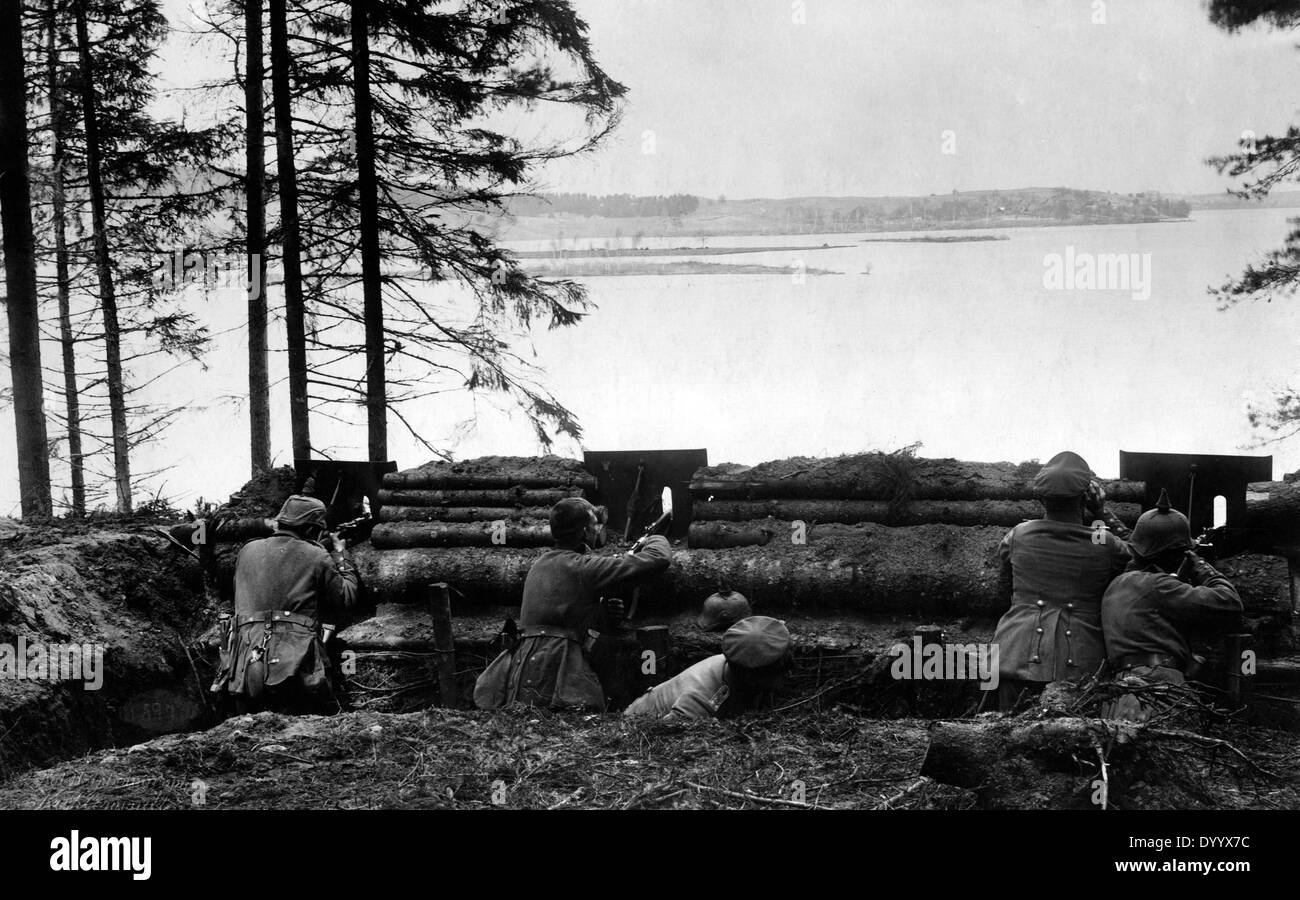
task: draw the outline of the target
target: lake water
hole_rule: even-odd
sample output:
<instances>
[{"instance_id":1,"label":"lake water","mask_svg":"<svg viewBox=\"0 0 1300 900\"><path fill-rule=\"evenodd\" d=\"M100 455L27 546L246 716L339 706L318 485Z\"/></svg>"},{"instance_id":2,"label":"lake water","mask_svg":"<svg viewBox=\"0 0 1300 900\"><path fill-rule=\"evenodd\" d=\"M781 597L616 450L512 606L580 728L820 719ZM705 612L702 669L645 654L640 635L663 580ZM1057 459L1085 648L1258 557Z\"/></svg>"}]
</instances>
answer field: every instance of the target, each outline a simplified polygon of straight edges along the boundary
<instances>
[{"instance_id":1,"label":"lake water","mask_svg":"<svg viewBox=\"0 0 1300 900\"><path fill-rule=\"evenodd\" d=\"M582 449L708 448L710 461L751 463L793 455L826 455L922 443L922 455L1020 461L1074 448L1102 475L1118 474L1118 450L1273 454L1275 478L1300 466L1300 441L1257 449L1244 412L1247 401L1299 380L1300 300L1251 303L1220 313L1207 291L1283 240L1291 210L1196 211L1192 221L1142 225L1000 229L1010 240L961 243L862 243L881 234L711 237L693 246L807 245L807 250L698 257L713 263L754 263L783 268L781 274L595 277L584 279L598 308L578 328L536 332L517 349L547 371L545 385L578 415L585 432L582 446L562 440L556 452L580 456ZM205 371L167 382L159 399L191 405L186 419L136 462L141 471L172 463L162 491L188 506L198 495L221 499L246 479L247 437L243 408L227 398L244 392L243 335L236 330L221 337ZM436 445L449 447L458 457L541 451L525 420L501 399L446 394L405 411ZM1045 262L1053 254L1137 254L1150 290L1050 289L1044 285ZM341 459L364 456L365 428L314 418L314 438ZM8 419L0 449L0 513L16 506L12 428ZM430 458L393 418L390 422L390 454L405 468ZM243 323L242 297L203 303L204 314L217 332ZM288 458L287 403L279 386L273 439L281 462ZM843 274L796 276L798 264ZM684 247L689 240L670 238L641 246ZM515 244L518 249L550 249L550 241ZM272 375L282 374L283 354L276 354Z\"/></svg>"}]
</instances>

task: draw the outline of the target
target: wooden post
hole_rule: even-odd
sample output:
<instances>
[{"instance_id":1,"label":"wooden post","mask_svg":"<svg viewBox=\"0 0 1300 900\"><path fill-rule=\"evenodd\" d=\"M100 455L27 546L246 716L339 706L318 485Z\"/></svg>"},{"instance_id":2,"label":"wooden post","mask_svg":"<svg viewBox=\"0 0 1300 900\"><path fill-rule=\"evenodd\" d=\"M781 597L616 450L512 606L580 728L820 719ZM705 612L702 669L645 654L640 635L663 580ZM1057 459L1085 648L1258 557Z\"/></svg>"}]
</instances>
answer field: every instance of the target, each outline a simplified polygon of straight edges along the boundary
<instances>
[{"instance_id":1,"label":"wooden post","mask_svg":"<svg viewBox=\"0 0 1300 900\"><path fill-rule=\"evenodd\" d=\"M1287 556L1292 614L1300 614L1300 556L1291 555Z\"/></svg>"},{"instance_id":2,"label":"wooden post","mask_svg":"<svg viewBox=\"0 0 1300 900\"><path fill-rule=\"evenodd\" d=\"M436 653L436 666L441 702L443 706L450 708L456 707L459 695L455 672L455 657L451 618L450 591L448 584L444 582L430 584L430 604Z\"/></svg>"},{"instance_id":3,"label":"wooden post","mask_svg":"<svg viewBox=\"0 0 1300 900\"><path fill-rule=\"evenodd\" d=\"M1249 705L1253 688L1255 664L1252 660L1247 673L1246 655L1253 652L1254 635L1247 633L1225 635L1226 688L1228 709L1232 711L1240 710Z\"/></svg>"},{"instance_id":4,"label":"wooden post","mask_svg":"<svg viewBox=\"0 0 1300 900\"><path fill-rule=\"evenodd\" d=\"M639 650L638 669L640 676L641 689L646 690L664 681L667 675L667 667L671 650L669 630L667 626L644 626L636 629L637 643ZM652 653L653 657L648 657L646 653ZM647 666L653 660L653 667Z\"/></svg>"}]
</instances>

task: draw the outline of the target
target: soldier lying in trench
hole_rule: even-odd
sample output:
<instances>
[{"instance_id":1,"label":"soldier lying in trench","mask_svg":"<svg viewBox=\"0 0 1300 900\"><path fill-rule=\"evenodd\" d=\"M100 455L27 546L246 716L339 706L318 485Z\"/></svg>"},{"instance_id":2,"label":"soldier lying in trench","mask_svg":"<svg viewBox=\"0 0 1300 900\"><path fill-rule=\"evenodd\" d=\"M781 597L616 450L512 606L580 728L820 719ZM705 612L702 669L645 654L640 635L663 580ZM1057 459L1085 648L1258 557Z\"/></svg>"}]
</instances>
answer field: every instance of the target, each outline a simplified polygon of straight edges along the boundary
<instances>
[{"instance_id":1,"label":"soldier lying in trench","mask_svg":"<svg viewBox=\"0 0 1300 900\"><path fill-rule=\"evenodd\" d=\"M722 652L695 664L673 678L652 688L631 704L625 712L625 716L669 720L688 718L728 718L746 711L762 707L782 684L791 666L790 635L783 621L764 616L750 616L739 621L725 632L722 639Z\"/></svg>"},{"instance_id":2,"label":"soldier lying in trench","mask_svg":"<svg viewBox=\"0 0 1300 900\"><path fill-rule=\"evenodd\" d=\"M355 605L359 583L355 569L343 558L344 540L332 534L330 552L318 543L326 533L326 505L313 497L294 495L285 502L276 519L276 531L272 536L247 543L238 554L235 578L235 609L231 632L223 637L222 667L211 689L227 689L240 713L271 709L284 712L335 712L339 709L331 680L324 631Z\"/></svg>"}]
</instances>

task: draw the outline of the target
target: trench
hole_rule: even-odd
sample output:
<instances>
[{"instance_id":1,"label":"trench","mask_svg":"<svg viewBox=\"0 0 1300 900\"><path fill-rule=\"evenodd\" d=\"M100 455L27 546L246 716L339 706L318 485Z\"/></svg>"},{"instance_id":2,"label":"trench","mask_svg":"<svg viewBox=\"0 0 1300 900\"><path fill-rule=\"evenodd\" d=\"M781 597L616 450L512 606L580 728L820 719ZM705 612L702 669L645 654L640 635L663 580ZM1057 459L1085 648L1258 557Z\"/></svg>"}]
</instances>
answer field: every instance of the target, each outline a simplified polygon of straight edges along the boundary
<instances>
[{"instance_id":1,"label":"trench","mask_svg":"<svg viewBox=\"0 0 1300 900\"><path fill-rule=\"evenodd\" d=\"M913 643L918 628L906 619L845 616L794 617L782 614L793 635L792 667L783 684L762 707L773 711L839 709L868 718L962 718L976 714L983 696L973 659L968 679L897 679L891 673L893 646ZM384 604L372 618L343 631L332 653L345 673L343 680L351 708L407 713L441 703L436 667L439 655L432 641L430 613L418 604ZM604 635L589 657L606 690L610 712L620 711L643 692L700 661L721 652L721 634L700 631L691 614L642 618ZM518 616L518 608L500 608L454 618L453 625L458 696L456 705L471 709L474 680L505 645L500 635L505 619ZM965 624L964 630L948 632L949 642L987 642L995 622ZM944 629L934 624L921 627L929 640Z\"/></svg>"},{"instance_id":2,"label":"trench","mask_svg":"<svg viewBox=\"0 0 1300 900\"><path fill-rule=\"evenodd\" d=\"M20 647L65 648L73 644L92 649L80 667L16 668L0 677L0 781L100 749L134 745L166 733L208 728L220 720L220 712L210 701L202 684L207 654L200 638L210 616L203 599L203 580L197 562L175 555L157 535L136 530L95 530L82 525L68 528L31 528L0 545L0 643L13 655Z\"/></svg>"},{"instance_id":3,"label":"trench","mask_svg":"<svg viewBox=\"0 0 1300 900\"><path fill-rule=\"evenodd\" d=\"M233 708L206 692L215 671L215 605L206 601L199 564L155 536L98 533L0 547L0 643L13 642L19 634L40 634L51 640L93 638L105 644L103 690L88 692L75 683L0 685L0 780L102 749L131 746L167 734L205 731L234 714ZM976 679L901 680L892 676L890 648L917 638L967 644L990 641L996 618L922 620L909 616L871 616L831 611L783 613L794 638L792 671L767 707L779 713L832 712L862 720L864 726L898 720L900 729L935 720L974 722L985 694ZM404 713L441 705L429 608L423 603L383 604L340 632L330 646L345 710ZM692 612L677 611L657 616L644 616L605 640L595 661L615 713L650 686L721 650L719 635L699 631ZM500 649L501 624L519 608L463 605L453 620L458 709L471 709L474 680ZM1272 728L1300 731L1300 659L1261 659L1257 688L1256 719ZM651 641L657 650L654 671L647 671L644 654Z\"/></svg>"}]
</instances>

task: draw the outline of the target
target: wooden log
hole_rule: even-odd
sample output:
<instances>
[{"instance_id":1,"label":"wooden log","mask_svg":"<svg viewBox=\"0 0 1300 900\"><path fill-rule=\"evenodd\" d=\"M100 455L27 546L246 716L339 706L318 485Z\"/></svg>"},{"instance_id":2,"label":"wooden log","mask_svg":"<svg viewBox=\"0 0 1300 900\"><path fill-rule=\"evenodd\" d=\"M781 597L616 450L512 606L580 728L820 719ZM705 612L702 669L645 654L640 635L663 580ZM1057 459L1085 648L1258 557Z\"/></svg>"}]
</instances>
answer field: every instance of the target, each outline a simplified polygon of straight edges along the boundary
<instances>
[{"instance_id":1,"label":"wooden log","mask_svg":"<svg viewBox=\"0 0 1300 900\"><path fill-rule=\"evenodd\" d=\"M692 521L689 527L687 543L691 549L720 549L766 545L777 532L776 524L719 522L715 521Z\"/></svg>"},{"instance_id":2,"label":"wooden log","mask_svg":"<svg viewBox=\"0 0 1300 900\"><path fill-rule=\"evenodd\" d=\"M390 489L456 489L546 488L563 487L594 489L597 482L577 459L549 455L538 457L520 457L490 456L455 462L437 460L415 468L384 475L383 486Z\"/></svg>"},{"instance_id":3,"label":"wooden log","mask_svg":"<svg viewBox=\"0 0 1300 900\"><path fill-rule=\"evenodd\" d=\"M1300 483L1288 481L1252 483L1247 488L1261 496L1247 497L1245 521L1240 523L1229 522L1228 553L1250 552L1280 556L1287 560L1292 612L1300 612Z\"/></svg>"},{"instance_id":4,"label":"wooden log","mask_svg":"<svg viewBox=\"0 0 1300 900\"><path fill-rule=\"evenodd\" d=\"M710 593L729 588L745 594L758 609L791 611L832 610L994 616L1006 607L997 597L998 562L995 551L1006 530L1000 527L964 527L933 525L897 528L869 524L857 526L825 525L816 543L792 545L789 538L775 537L767 546L720 550L676 551L669 571L642 584L641 605L645 615L696 608ZM419 548L386 551L363 545L352 552L364 582L379 602L413 600L428 582L446 581L476 604L519 605L527 569L545 551L541 548Z\"/></svg>"},{"instance_id":5,"label":"wooden log","mask_svg":"<svg viewBox=\"0 0 1300 900\"><path fill-rule=\"evenodd\" d=\"M430 507L434 506L471 507L491 506L548 507L566 497L581 496L583 491L576 489L529 490L520 488L516 489L487 490L380 490L378 496L381 505Z\"/></svg>"},{"instance_id":6,"label":"wooden log","mask_svg":"<svg viewBox=\"0 0 1300 900\"><path fill-rule=\"evenodd\" d=\"M424 547L536 547L551 546L553 539L548 525L520 526L505 520L494 522L447 523L395 522L376 524L369 539L374 548L389 549Z\"/></svg>"},{"instance_id":7,"label":"wooden log","mask_svg":"<svg viewBox=\"0 0 1300 900\"><path fill-rule=\"evenodd\" d=\"M1032 486L1039 464L984 463L945 459L927 459L888 454L863 454L825 459L794 458L747 468L733 466L705 467L696 472L689 487L693 495L700 498L753 499L841 499L886 501L919 500L1033 500ZM1111 502L1143 503L1146 488L1143 482L1108 480L1101 482Z\"/></svg>"},{"instance_id":8,"label":"wooden log","mask_svg":"<svg viewBox=\"0 0 1300 900\"><path fill-rule=\"evenodd\" d=\"M216 540L220 543L226 543L243 541L270 536L275 530L275 519L255 517L248 518L229 519L219 522L215 529Z\"/></svg>"},{"instance_id":9,"label":"wooden log","mask_svg":"<svg viewBox=\"0 0 1300 900\"><path fill-rule=\"evenodd\" d=\"M738 500L731 499L706 501L696 499L692 505L693 519L704 521L747 521L769 518L810 523L838 522L848 524L871 522L892 525L915 525L937 523L960 525L998 525L1011 527L1027 520L1041 518L1044 510L1037 500L926 500L895 504L883 501L851 500L794 500L790 499ZM1140 503L1108 503L1108 508L1130 527L1142 512Z\"/></svg>"},{"instance_id":10,"label":"wooden log","mask_svg":"<svg viewBox=\"0 0 1300 900\"><path fill-rule=\"evenodd\" d=\"M171 537L183 545L197 547L203 544L235 543L268 536L274 532L275 523L273 519L258 517L240 517L238 518L212 519L178 524L170 527L168 531Z\"/></svg>"},{"instance_id":11,"label":"wooden log","mask_svg":"<svg viewBox=\"0 0 1300 900\"><path fill-rule=\"evenodd\" d=\"M1250 490L1263 496L1247 497L1245 523L1228 523L1232 526L1241 525L1248 529L1272 532L1280 536L1300 534L1300 483L1292 482L1251 483Z\"/></svg>"},{"instance_id":12,"label":"wooden log","mask_svg":"<svg viewBox=\"0 0 1300 900\"><path fill-rule=\"evenodd\" d=\"M457 705L458 696L449 586L444 581L430 585L430 605L436 654L436 669L441 702L444 707L451 708Z\"/></svg>"},{"instance_id":13,"label":"wooden log","mask_svg":"<svg viewBox=\"0 0 1300 900\"><path fill-rule=\"evenodd\" d=\"M476 522L506 520L514 524L543 525L549 522L549 507L520 507L472 506L466 507L444 506L383 506L377 519L381 522Z\"/></svg>"},{"instance_id":14,"label":"wooden log","mask_svg":"<svg viewBox=\"0 0 1300 900\"><path fill-rule=\"evenodd\" d=\"M1090 808L1091 793L1077 790L1080 765L1098 761L1097 746L1113 746L1108 761L1114 766L1124 766L1132 757L1132 746L1143 731L1136 723L1064 717L1025 722L1004 717L985 721L938 721L931 726L930 743L920 774L940 782L974 790L987 807L1017 808L1030 798L1058 794L1056 809L1071 806Z\"/></svg>"},{"instance_id":15,"label":"wooden log","mask_svg":"<svg viewBox=\"0 0 1300 900\"><path fill-rule=\"evenodd\" d=\"M594 489L597 481L587 473L560 477L507 473L493 474L435 474L416 471L387 473L382 480L385 489L456 490L473 490L518 488L533 489L563 488L572 489Z\"/></svg>"},{"instance_id":16,"label":"wooden log","mask_svg":"<svg viewBox=\"0 0 1300 900\"><path fill-rule=\"evenodd\" d=\"M424 598L423 590L430 583L444 581L465 597L465 601L478 605L517 605L521 602L524 579L530 566L545 551L541 548L418 548L399 550L381 550L367 544L350 550L350 557L357 567L362 582L375 602L421 602Z\"/></svg>"}]
</instances>

